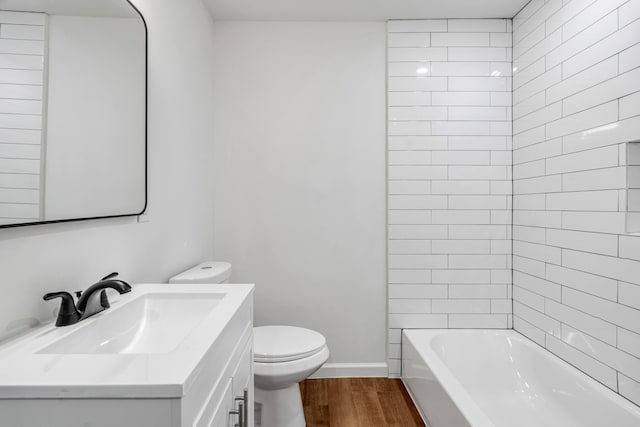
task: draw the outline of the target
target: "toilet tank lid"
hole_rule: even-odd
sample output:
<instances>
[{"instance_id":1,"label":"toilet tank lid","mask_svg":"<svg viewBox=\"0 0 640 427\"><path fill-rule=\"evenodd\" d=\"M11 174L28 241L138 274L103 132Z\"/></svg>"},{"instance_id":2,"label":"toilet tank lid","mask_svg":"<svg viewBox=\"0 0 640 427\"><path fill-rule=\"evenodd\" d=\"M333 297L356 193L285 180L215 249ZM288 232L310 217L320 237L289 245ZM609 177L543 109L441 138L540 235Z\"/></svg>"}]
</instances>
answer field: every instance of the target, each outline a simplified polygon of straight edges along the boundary
<instances>
[{"instance_id":1,"label":"toilet tank lid","mask_svg":"<svg viewBox=\"0 0 640 427\"><path fill-rule=\"evenodd\" d=\"M225 262L220 262L208 261L197 265L169 279L169 283L222 283L230 277L232 268L231 263Z\"/></svg>"}]
</instances>

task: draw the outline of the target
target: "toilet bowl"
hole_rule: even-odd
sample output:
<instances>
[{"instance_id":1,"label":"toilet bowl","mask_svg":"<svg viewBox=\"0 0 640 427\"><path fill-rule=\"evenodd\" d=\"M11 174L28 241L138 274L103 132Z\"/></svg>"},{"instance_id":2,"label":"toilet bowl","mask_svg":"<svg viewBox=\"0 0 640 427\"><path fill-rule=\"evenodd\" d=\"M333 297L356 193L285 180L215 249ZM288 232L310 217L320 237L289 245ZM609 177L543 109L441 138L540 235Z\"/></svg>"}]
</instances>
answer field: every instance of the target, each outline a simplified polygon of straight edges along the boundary
<instances>
[{"instance_id":1,"label":"toilet bowl","mask_svg":"<svg viewBox=\"0 0 640 427\"><path fill-rule=\"evenodd\" d=\"M306 426L299 387L299 383L317 371L328 359L330 353L324 335L312 330L293 326L276 325L254 327L254 383L255 427L302 427ZM188 283L217 283L228 282L231 274L231 264L223 262L205 262L173 277L168 281L173 284Z\"/></svg>"},{"instance_id":2,"label":"toilet bowl","mask_svg":"<svg viewBox=\"0 0 640 427\"><path fill-rule=\"evenodd\" d=\"M263 326L254 328L254 372L256 415L256 426L273 427L305 427L305 421L299 386L299 382L307 378L319 369L328 360L329 352L325 338L317 332L308 329L291 326Z\"/></svg>"}]
</instances>

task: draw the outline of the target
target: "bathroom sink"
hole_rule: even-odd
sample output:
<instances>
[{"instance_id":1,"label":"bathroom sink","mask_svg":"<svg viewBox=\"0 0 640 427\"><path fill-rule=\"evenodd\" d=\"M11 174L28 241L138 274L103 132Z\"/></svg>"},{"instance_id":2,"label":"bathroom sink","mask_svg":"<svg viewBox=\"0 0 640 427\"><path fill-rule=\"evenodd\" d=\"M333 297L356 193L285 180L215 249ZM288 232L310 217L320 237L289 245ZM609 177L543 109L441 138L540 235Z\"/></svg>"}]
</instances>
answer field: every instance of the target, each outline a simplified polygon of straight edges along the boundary
<instances>
[{"instance_id":1,"label":"bathroom sink","mask_svg":"<svg viewBox=\"0 0 640 427\"><path fill-rule=\"evenodd\" d=\"M225 293L149 293L105 312L100 317L37 352L43 354L151 354L172 352L188 334L219 304Z\"/></svg>"},{"instance_id":2,"label":"bathroom sink","mask_svg":"<svg viewBox=\"0 0 640 427\"><path fill-rule=\"evenodd\" d=\"M57 327L51 322L9 342L0 343L0 399L12 399L107 398L181 398L193 387L203 373L203 360L219 360L222 350L227 351L240 336L251 330L253 284L136 284L130 293L110 295L111 307L95 315L69 326ZM215 364L209 369L223 369L224 365Z\"/></svg>"}]
</instances>

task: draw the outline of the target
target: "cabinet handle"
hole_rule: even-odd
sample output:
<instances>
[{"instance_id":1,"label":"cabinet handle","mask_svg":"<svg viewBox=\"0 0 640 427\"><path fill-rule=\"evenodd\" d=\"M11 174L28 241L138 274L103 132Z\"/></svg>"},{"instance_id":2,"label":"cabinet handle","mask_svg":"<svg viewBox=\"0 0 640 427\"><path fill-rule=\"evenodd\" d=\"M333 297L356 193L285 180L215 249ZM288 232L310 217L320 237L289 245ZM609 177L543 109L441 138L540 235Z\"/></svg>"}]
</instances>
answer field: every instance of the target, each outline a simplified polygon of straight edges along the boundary
<instances>
[{"instance_id":1,"label":"cabinet handle","mask_svg":"<svg viewBox=\"0 0 640 427\"><path fill-rule=\"evenodd\" d=\"M239 427L248 427L248 410L249 406L248 395L248 390L246 387L243 391L243 396L241 397L237 397L236 396L235 401L241 401L240 405L242 405L240 411L244 411L240 419L240 423ZM241 421L244 420L244 423Z\"/></svg>"},{"instance_id":2,"label":"cabinet handle","mask_svg":"<svg viewBox=\"0 0 640 427\"><path fill-rule=\"evenodd\" d=\"M248 415L249 403L248 390L246 387L243 392L244 403L244 408L245 414L244 413L245 426L243 427L248 427L249 418Z\"/></svg>"},{"instance_id":3,"label":"cabinet handle","mask_svg":"<svg viewBox=\"0 0 640 427\"><path fill-rule=\"evenodd\" d=\"M245 427L245 420L244 416L246 412L245 410L245 406L243 402L238 403L238 423L234 426L239 427Z\"/></svg>"}]
</instances>

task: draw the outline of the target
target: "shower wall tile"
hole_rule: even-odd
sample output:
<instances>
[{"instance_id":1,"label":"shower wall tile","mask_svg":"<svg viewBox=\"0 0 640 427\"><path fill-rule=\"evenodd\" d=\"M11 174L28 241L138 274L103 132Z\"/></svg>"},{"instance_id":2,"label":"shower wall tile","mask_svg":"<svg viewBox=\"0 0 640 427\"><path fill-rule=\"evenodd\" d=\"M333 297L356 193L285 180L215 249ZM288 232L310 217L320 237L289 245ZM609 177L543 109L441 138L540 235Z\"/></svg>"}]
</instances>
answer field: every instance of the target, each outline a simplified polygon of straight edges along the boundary
<instances>
[{"instance_id":1,"label":"shower wall tile","mask_svg":"<svg viewBox=\"0 0 640 427\"><path fill-rule=\"evenodd\" d=\"M455 20L390 21L388 25L388 98L389 102L388 177L389 336L398 336L401 328L506 328L511 326L511 214L512 112L511 21L503 19ZM389 340L390 375L400 375L398 359L400 340Z\"/></svg>"},{"instance_id":2,"label":"shower wall tile","mask_svg":"<svg viewBox=\"0 0 640 427\"><path fill-rule=\"evenodd\" d=\"M640 1L612 0L548 2L534 0L514 18L514 56L513 189L513 284L514 328L626 398L640 405L640 236L626 232L626 210L635 203L626 199L627 182L634 186L636 172L626 155L626 142L640 140L640 60Z\"/></svg>"}]
</instances>

